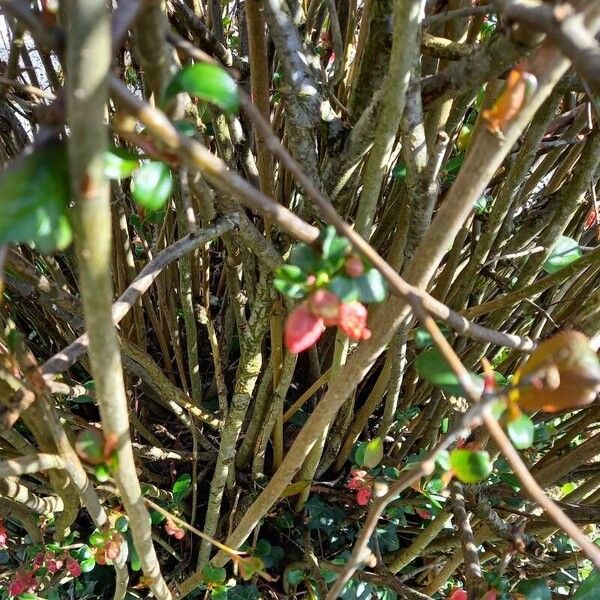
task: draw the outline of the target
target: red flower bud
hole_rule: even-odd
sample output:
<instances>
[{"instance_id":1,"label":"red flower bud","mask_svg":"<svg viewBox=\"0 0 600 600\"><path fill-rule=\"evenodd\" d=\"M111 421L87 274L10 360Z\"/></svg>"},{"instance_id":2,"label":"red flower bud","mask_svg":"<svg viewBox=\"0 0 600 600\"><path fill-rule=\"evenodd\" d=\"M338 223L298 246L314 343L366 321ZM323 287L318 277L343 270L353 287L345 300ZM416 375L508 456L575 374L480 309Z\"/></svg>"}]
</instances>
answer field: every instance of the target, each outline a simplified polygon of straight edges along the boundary
<instances>
[{"instance_id":1,"label":"red flower bud","mask_svg":"<svg viewBox=\"0 0 600 600\"><path fill-rule=\"evenodd\" d=\"M321 289L314 292L314 293L309 299L310 308L313 314L323 319L325 325L330 326L337 325L340 308L340 303L338 297L333 293L323 289Z\"/></svg>"},{"instance_id":2,"label":"red flower bud","mask_svg":"<svg viewBox=\"0 0 600 600\"><path fill-rule=\"evenodd\" d=\"M358 301L354 301L349 303L342 303L340 306L338 325L345 335L354 340L365 340L370 338L371 332L367 327L367 308Z\"/></svg>"},{"instance_id":3,"label":"red flower bud","mask_svg":"<svg viewBox=\"0 0 600 600\"><path fill-rule=\"evenodd\" d=\"M359 505L364 506L368 504L370 500L372 492L370 487L362 487L357 493L356 500Z\"/></svg>"},{"instance_id":4,"label":"red flower bud","mask_svg":"<svg viewBox=\"0 0 600 600\"><path fill-rule=\"evenodd\" d=\"M346 274L350 277L355 278L360 277L364 272L364 265L362 261L359 257L355 256L350 256L346 261L344 266Z\"/></svg>"},{"instance_id":5,"label":"red flower bud","mask_svg":"<svg viewBox=\"0 0 600 600\"><path fill-rule=\"evenodd\" d=\"M304 302L293 311L289 316L285 326L284 337L285 344L288 351L295 354L303 351L309 348L318 340L322 333L324 324L323 319L313 314L307 302Z\"/></svg>"},{"instance_id":6,"label":"red flower bud","mask_svg":"<svg viewBox=\"0 0 600 600\"><path fill-rule=\"evenodd\" d=\"M185 530L179 527L171 520L167 518L164 528L166 533L171 536L175 537L175 539L180 540L185 537Z\"/></svg>"}]
</instances>

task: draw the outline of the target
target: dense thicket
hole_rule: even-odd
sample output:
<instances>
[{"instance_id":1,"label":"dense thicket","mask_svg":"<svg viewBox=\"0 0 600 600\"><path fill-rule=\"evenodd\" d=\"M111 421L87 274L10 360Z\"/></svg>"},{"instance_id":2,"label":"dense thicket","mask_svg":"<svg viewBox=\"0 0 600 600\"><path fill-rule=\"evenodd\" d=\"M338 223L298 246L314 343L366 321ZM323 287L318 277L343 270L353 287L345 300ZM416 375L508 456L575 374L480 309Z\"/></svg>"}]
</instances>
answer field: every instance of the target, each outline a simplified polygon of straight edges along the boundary
<instances>
[{"instance_id":1,"label":"dense thicket","mask_svg":"<svg viewBox=\"0 0 600 600\"><path fill-rule=\"evenodd\" d=\"M600 255L597 193L600 170L600 2L527 0L86 0L0 0L0 248L2 299L0 357L0 598L183 598L450 598L457 600L596 598L600 552L594 543L600 514L600 410L594 401L600 378Z\"/></svg>"}]
</instances>

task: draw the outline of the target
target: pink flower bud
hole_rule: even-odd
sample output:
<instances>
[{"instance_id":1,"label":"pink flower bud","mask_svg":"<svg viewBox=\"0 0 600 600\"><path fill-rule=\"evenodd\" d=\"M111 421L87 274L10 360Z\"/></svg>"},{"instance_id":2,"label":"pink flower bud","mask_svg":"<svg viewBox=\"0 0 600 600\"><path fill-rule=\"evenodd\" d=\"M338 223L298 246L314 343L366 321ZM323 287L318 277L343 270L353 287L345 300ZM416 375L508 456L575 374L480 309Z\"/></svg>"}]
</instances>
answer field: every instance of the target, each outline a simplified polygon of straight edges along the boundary
<instances>
[{"instance_id":1,"label":"pink flower bud","mask_svg":"<svg viewBox=\"0 0 600 600\"><path fill-rule=\"evenodd\" d=\"M284 337L285 345L289 352L294 353L299 353L309 348L318 340L322 333L324 324L323 319L313 314L307 302L304 302L295 309L289 316L285 326Z\"/></svg>"},{"instance_id":2,"label":"pink flower bud","mask_svg":"<svg viewBox=\"0 0 600 600\"><path fill-rule=\"evenodd\" d=\"M364 265L362 261L359 257L355 256L350 256L346 261L344 267L346 273L349 277L356 278L361 276L364 272Z\"/></svg>"},{"instance_id":3,"label":"pink flower bud","mask_svg":"<svg viewBox=\"0 0 600 600\"><path fill-rule=\"evenodd\" d=\"M45 562L44 564L47 569L51 574L55 574L62 568L63 564L62 559L57 558L50 554L46 554L45 558Z\"/></svg>"},{"instance_id":4,"label":"pink flower bud","mask_svg":"<svg viewBox=\"0 0 600 600\"><path fill-rule=\"evenodd\" d=\"M359 505L364 506L368 504L370 500L372 492L370 487L362 487L357 493L356 500Z\"/></svg>"},{"instance_id":5,"label":"pink flower bud","mask_svg":"<svg viewBox=\"0 0 600 600\"><path fill-rule=\"evenodd\" d=\"M328 326L337 325L340 308L340 303L338 297L333 293L323 289L321 289L314 292L314 293L309 299L310 308L313 314L323 319L325 325Z\"/></svg>"},{"instance_id":6,"label":"pink flower bud","mask_svg":"<svg viewBox=\"0 0 600 600\"><path fill-rule=\"evenodd\" d=\"M367 308L358 301L354 301L349 303L344 303L340 305L338 325L345 335L354 340L365 340L370 338L371 332L367 327Z\"/></svg>"}]
</instances>

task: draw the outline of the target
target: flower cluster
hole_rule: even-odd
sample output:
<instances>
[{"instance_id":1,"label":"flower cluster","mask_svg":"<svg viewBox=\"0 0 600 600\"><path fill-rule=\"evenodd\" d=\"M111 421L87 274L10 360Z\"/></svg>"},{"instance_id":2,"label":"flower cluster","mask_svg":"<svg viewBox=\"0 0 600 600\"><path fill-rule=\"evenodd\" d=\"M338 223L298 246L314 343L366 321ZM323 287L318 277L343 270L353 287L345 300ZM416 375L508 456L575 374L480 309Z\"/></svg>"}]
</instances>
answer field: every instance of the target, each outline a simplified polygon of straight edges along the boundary
<instances>
[{"instance_id":1,"label":"flower cluster","mask_svg":"<svg viewBox=\"0 0 600 600\"><path fill-rule=\"evenodd\" d=\"M92 548L92 554L97 564L106 565L108 561L114 561L119 555L122 544L126 543L120 532L114 529L108 528L103 531L97 530L90 535L89 543Z\"/></svg>"},{"instance_id":2,"label":"flower cluster","mask_svg":"<svg viewBox=\"0 0 600 600\"><path fill-rule=\"evenodd\" d=\"M177 526L173 520L167 518L164 528L165 532L169 535L173 537L178 540L182 540L185 536L185 530Z\"/></svg>"},{"instance_id":3,"label":"flower cluster","mask_svg":"<svg viewBox=\"0 0 600 600\"><path fill-rule=\"evenodd\" d=\"M67 552L56 554L49 552L44 553L40 552L34 557L30 569L23 568L16 572L8 587L8 592L10 596L17 596L29 592L34 592L38 587L44 575L47 573L54 575L58 573L64 568L72 577L76 578L80 576L82 571L79 562L75 559Z\"/></svg>"},{"instance_id":4,"label":"flower cluster","mask_svg":"<svg viewBox=\"0 0 600 600\"><path fill-rule=\"evenodd\" d=\"M355 469L351 469L351 477L346 485L349 489L357 491L356 498L357 504L364 506L368 504L372 495L374 482L372 477L365 470Z\"/></svg>"},{"instance_id":5,"label":"flower cluster","mask_svg":"<svg viewBox=\"0 0 600 600\"><path fill-rule=\"evenodd\" d=\"M310 347L318 340L326 326L338 326L348 338L355 340L369 339L371 332L367 327L367 308L357 300L347 303L340 302L336 295L326 290L316 290L309 299L298 306L290 315L286 323L285 332L285 344L288 350L293 353L299 353Z\"/></svg>"},{"instance_id":6,"label":"flower cluster","mask_svg":"<svg viewBox=\"0 0 600 600\"><path fill-rule=\"evenodd\" d=\"M349 241L344 237L338 236L332 227L328 227L319 238L320 252L305 244L299 244L292 249L288 263L277 270L274 284L278 291L292 298L305 300L289 315L285 330L285 345L290 352L298 353L311 347L320 337L326 326L337 326L349 338L357 341L368 339L371 333L367 326L367 311L365 304L383 301L387 292L387 286L379 271L371 267L360 257L352 253Z\"/></svg>"}]
</instances>

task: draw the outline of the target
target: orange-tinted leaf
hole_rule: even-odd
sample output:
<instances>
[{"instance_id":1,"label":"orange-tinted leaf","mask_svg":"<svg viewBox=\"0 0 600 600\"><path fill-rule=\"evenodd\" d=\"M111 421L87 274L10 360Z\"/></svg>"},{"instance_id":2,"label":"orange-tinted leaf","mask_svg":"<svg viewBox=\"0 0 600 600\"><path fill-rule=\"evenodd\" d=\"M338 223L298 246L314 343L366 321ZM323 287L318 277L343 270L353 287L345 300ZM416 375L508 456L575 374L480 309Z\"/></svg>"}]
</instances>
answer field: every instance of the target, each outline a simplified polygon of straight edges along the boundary
<instances>
[{"instance_id":1,"label":"orange-tinted leaf","mask_svg":"<svg viewBox=\"0 0 600 600\"><path fill-rule=\"evenodd\" d=\"M531 412L537 411L554 412L578 408L587 405L595 398L596 390L600 384L600 361L590 346L587 337L576 331L559 332L559 334L543 342L536 348L522 368L517 371L513 379L513 388L510 394L510 400L517 403L521 409Z\"/></svg>"}]
</instances>

